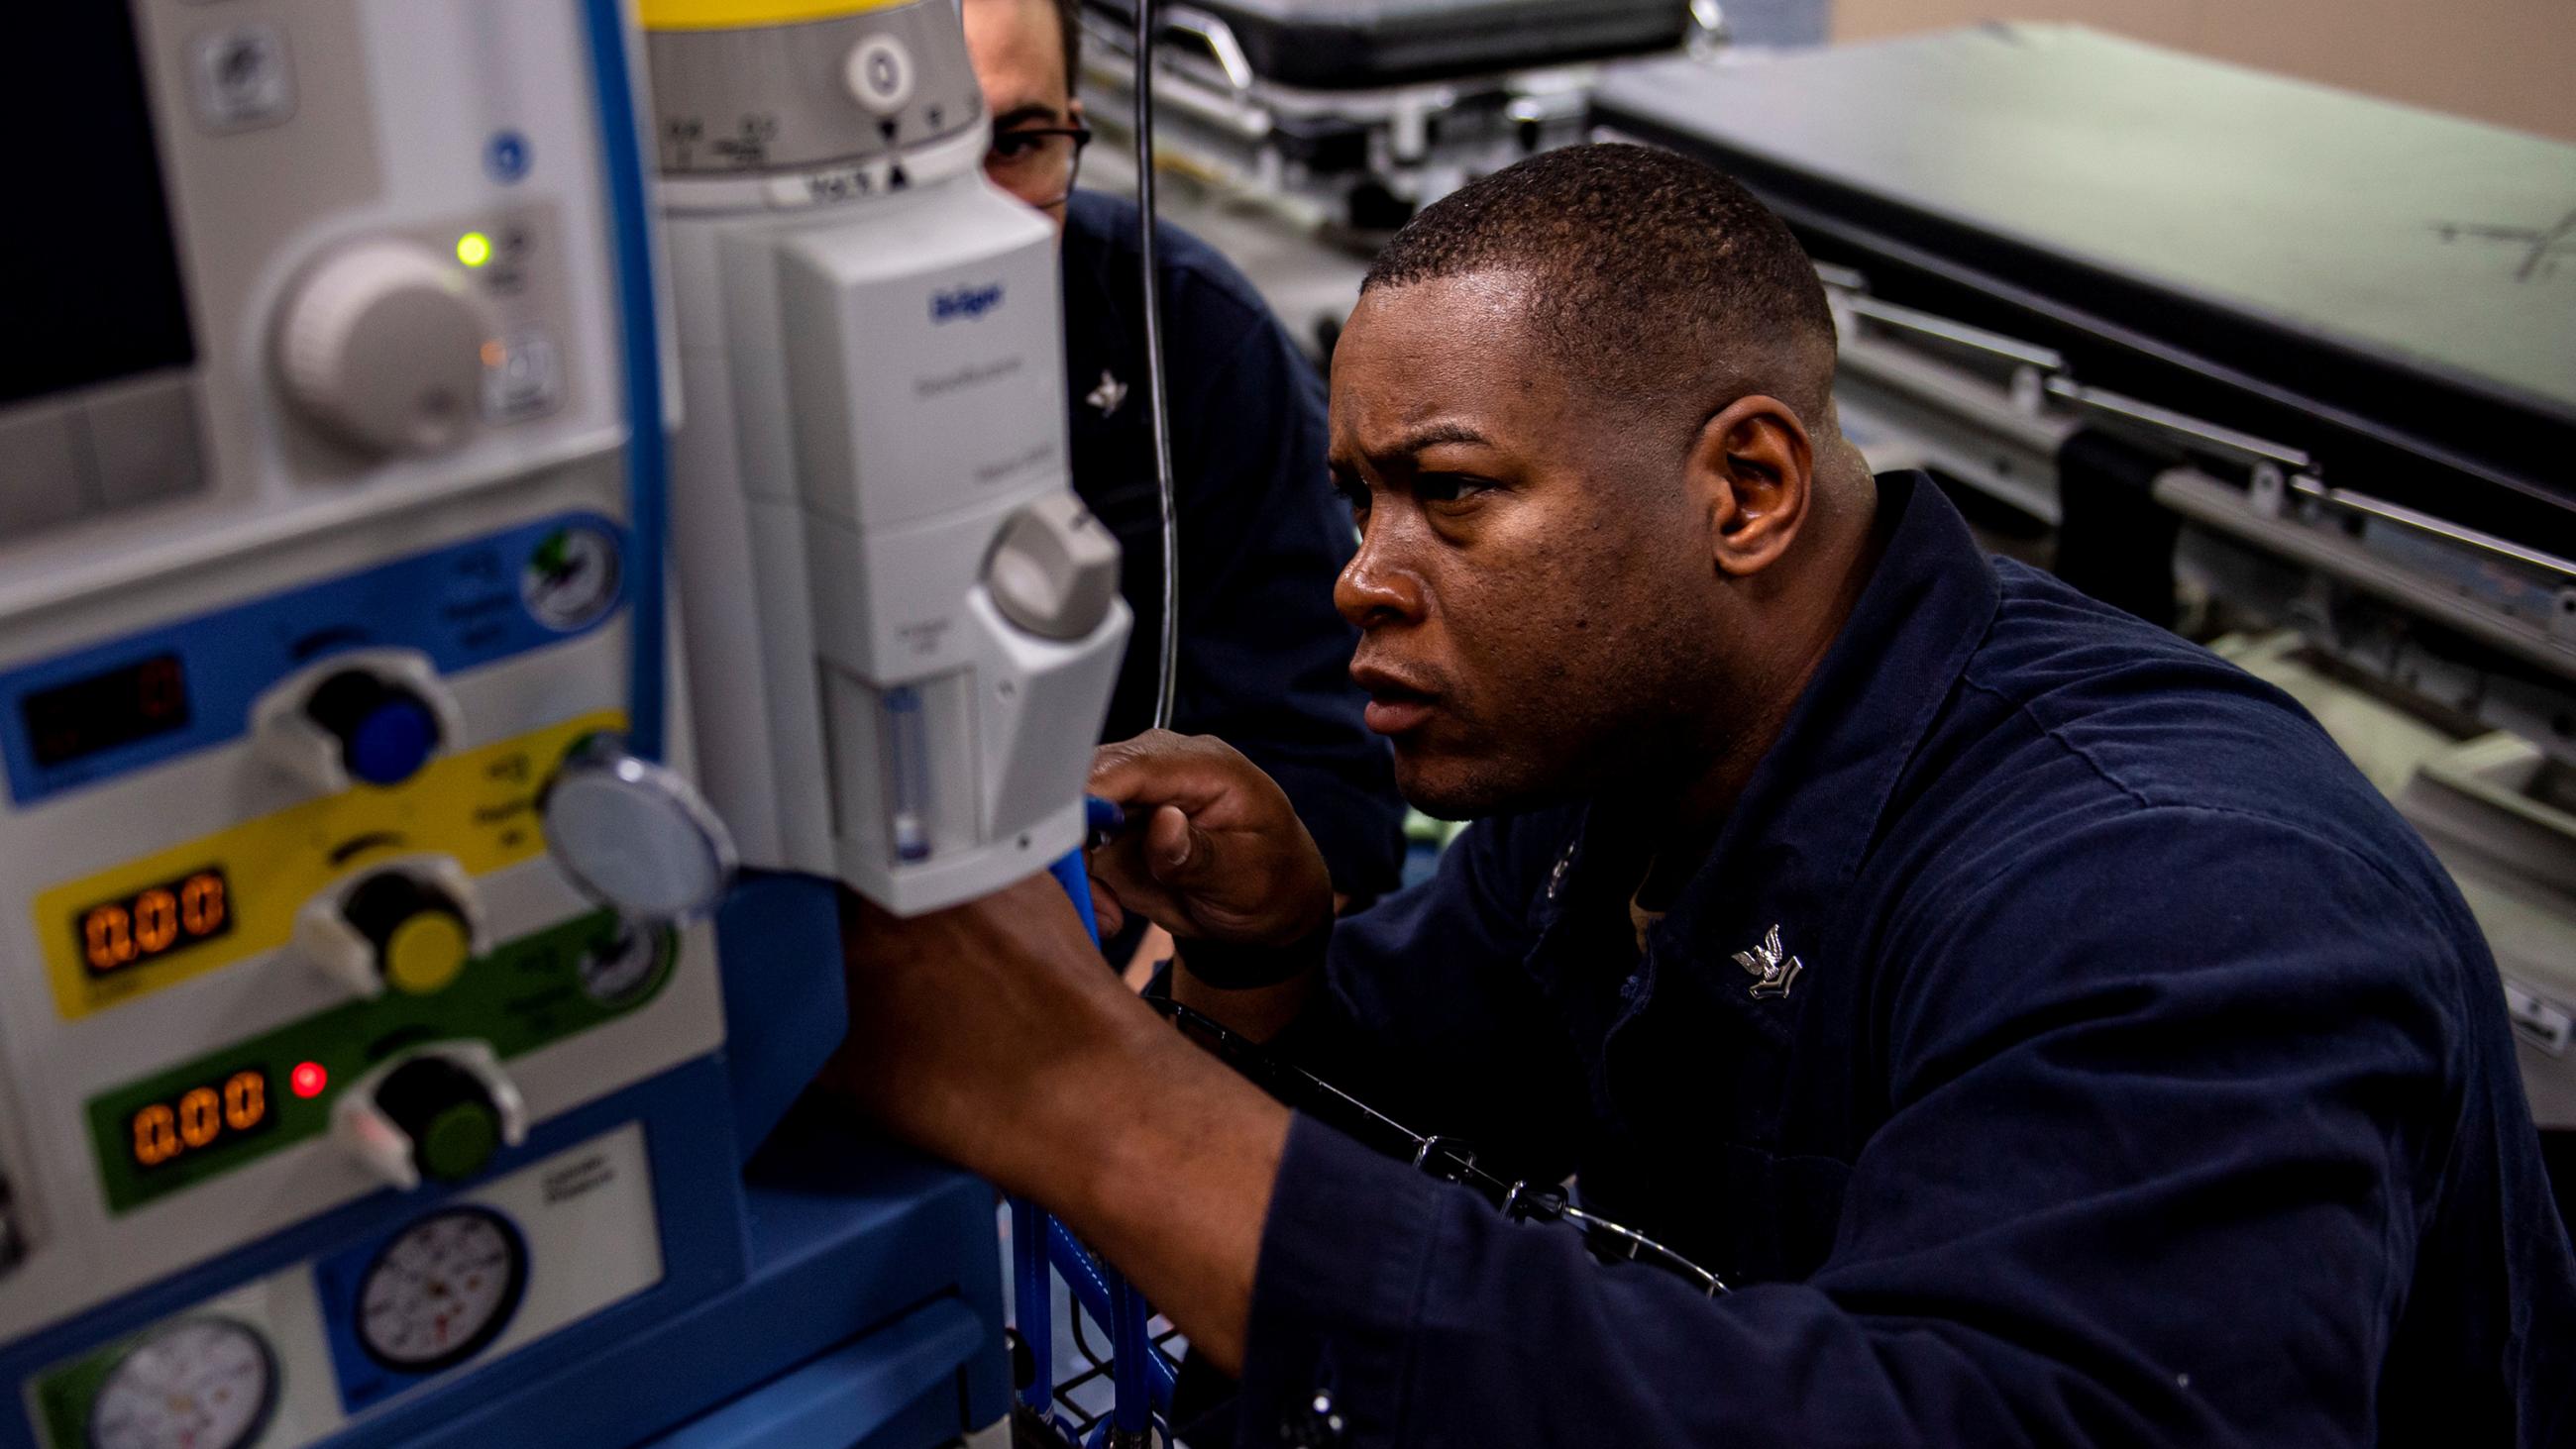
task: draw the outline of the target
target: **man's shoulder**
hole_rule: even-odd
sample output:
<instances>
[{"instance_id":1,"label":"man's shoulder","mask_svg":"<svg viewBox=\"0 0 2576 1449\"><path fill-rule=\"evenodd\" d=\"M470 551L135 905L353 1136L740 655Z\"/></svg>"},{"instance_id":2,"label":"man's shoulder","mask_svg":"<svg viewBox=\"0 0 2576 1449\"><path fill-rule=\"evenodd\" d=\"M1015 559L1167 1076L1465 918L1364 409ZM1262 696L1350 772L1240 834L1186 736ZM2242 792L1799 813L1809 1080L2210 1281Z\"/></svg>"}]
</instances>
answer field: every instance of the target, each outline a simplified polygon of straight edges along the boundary
<instances>
[{"instance_id":1,"label":"man's shoulder","mask_svg":"<svg viewBox=\"0 0 2576 1449\"><path fill-rule=\"evenodd\" d=\"M1962 683L2018 716L2024 726L2083 765L2105 791L2142 806L2193 806L2381 826L2393 820L2384 800L2316 721L2290 695L2187 639L2091 598L2034 569L2004 562L1998 566L1999 602L1994 623L1963 671Z\"/></svg>"},{"instance_id":2,"label":"man's shoulder","mask_svg":"<svg viewBox=\"0 0 2576 1449\"><path fill-rule=\"evenodd\" d=\"M1174 222L1158 219L1155 231L1157 269L1165 279L1173 314L1168 320L1176 340L1200 335L1221 345L1227 336L1239 337L1276 323L1264 299L1242 272L1213 247ZM1132 306L1138 298L1138 206L1131 198L1077 190L1068 202L1064 243L1069 274L1093 276L1123 306Z\"/></svg>"},{"instance_id":3,"label":"man's shoulder","mask_svg":"<svg viewBox=\"0 0 2576 1449\"><path fill-rule=\"evenodd\" d=\"M2392 805L2294 699L2209 651L2021 565L1998 564L1999 602L1992 625L1969 658L1923 753L1939 769L1921 772L1910 800L1920 825L1945 838L1976 837L1997 847L1990 859L2033 858L2066 848L2117 849L2123 840L2177 868L2162 843L2177 836L2195 841L2210 873L2226 873L2232 851L2289 852L2377 878L2430 920L2457 922L2456 897L2440 867Z\"/></svg>"}]
</instances>

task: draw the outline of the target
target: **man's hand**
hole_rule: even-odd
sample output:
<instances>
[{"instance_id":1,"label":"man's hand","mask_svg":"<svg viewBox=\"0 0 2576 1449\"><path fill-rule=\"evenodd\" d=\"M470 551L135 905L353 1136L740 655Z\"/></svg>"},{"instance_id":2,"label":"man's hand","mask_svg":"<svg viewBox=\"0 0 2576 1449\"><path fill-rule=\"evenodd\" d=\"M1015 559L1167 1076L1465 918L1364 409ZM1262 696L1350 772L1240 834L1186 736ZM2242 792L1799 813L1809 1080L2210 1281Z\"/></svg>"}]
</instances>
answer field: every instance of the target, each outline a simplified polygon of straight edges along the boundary
<instances>
[{"instance_id":1,"label":"man's hand","mask_svg":"<svg viewBox=\"0 0 2576 1449\"><path fill-rule=\"evenodd\" d=\"M1090 780L1089 792L1121 805L1135 824L1089 858L1106 932L1117 930L1128 912L1143 915L1185 942L1195 939L1254 945L1286 945L1328 925L1333 917L1332 887L1323 858L1280 788L1255 765L1219 740L1157 731L1099 750Z\"/></svg>"},{"instance_id":2,"label":"man's hand","mask_svg":"<svg viewBox=\"0 0 2576 1449\"><path fill-rule=\"evenodd\" d=\"M1263 1220L1288 1129L1288 1112L1170 1028L1107 968L1055 880L1042 874L968 906L904 921L845 894L842 924L850 1035L823 1077L900 1137L1047 1206L1127 1274L1224 1369L1239 1370Z\"/></svg>"}]
</instances>

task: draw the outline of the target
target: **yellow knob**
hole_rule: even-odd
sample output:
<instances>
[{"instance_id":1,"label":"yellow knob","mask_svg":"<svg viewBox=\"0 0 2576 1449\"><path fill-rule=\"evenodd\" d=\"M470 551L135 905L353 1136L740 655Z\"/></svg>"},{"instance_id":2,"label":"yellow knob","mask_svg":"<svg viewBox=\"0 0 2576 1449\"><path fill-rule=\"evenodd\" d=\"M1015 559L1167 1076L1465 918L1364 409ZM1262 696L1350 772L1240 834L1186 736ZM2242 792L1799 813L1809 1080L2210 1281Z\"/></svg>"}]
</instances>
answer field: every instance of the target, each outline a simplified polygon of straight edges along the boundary
<instances>
[{"instance_id":1,"label":"yellow knob","mask_svg":"<svg viewBox=\"0 0 2576 1449\"><path fill-rule=\"evenodd\" d=\"M427 995L446 989L461 973L471 956L471 942L464 922L449 912L430 909L411 916L395 927L383 945L382 962L386 981L396 989L411 995Z\"/></svg>"}]
</instances>

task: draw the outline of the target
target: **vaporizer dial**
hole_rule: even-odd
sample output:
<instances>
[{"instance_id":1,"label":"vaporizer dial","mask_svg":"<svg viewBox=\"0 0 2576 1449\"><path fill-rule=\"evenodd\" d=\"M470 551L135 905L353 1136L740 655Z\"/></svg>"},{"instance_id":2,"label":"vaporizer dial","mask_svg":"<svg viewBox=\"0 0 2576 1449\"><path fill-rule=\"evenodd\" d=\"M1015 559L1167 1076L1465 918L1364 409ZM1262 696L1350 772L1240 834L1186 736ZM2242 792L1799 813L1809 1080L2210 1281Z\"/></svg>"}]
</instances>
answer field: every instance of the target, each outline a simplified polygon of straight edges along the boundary
<instances>
[{"instance_id":1,"label":"vaporizer dial","mask_svg":"<svg viewBox=\"0 0 2576 1449\"><path fill-rule=\"evenodd\" d=\"M525 1242L507 1220L486 1208L466 1207L437 1212L406 1229L377 1256L362 1282L358 1307L358 1336L365 1353L385 1367L408 1374L432 1373L462 1362L489 1346L505 1330L525 1292L527 1273Z\"/></svg>"},{"instance_id":2,"label":"vaporizer dial","mask_svg":"<svg viewBox=\"0 0 2576 1449\"><path fill-rule=\"evenodd\" d=\"M261 1436L275 1407L278 1383L277 1362L265 1341L249 1327L223 1318L186 1319L155 1332L117 1359L97 1391L88 1416L89 1449L241 1449Z\"/></svg>"}]
</instances>

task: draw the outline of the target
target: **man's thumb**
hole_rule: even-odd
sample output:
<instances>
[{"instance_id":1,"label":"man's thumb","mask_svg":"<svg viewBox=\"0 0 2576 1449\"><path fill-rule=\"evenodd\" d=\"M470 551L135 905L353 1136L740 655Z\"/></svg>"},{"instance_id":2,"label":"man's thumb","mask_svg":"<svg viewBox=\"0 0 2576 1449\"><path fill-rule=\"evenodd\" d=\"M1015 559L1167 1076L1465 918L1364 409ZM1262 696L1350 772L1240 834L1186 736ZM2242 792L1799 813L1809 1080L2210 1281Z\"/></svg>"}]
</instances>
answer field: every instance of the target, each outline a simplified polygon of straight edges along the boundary
<instances>
[{"instance_id":1,"label":"man's thumb","mask_svg":"<svg viewBox=\"0 0 2576 1449\"><path fill-rule=\"evenodd\" d=\"M1204 868L1211 855L1206 843L1181 809L1167 805L1157 809L1148 825L1145 856L1155 879L1164 885L1177 887L1184 885Z\"/></svg>"}]
</instances>

